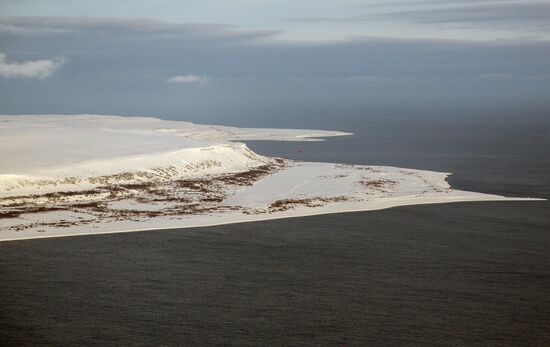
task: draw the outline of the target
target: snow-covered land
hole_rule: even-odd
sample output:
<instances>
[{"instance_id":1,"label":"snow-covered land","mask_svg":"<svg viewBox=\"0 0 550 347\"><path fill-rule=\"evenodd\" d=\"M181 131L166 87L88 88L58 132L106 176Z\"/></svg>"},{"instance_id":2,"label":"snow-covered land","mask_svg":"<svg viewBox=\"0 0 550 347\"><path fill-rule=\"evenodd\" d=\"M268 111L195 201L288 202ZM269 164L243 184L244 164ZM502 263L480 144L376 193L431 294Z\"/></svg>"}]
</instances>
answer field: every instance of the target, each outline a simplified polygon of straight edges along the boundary
<instances>
[{"instance_id":1,"label":"snow-covered land","mask_svg":"<svg viewBox=\"0 0 550 347\"><path fill-rule=\"evenodd\" d=\"M199 226L350 211L371 210L403 205L465 201L507 200L511 198L451 189L445 180L447 173L386 167L299 162L286 159L261 156L248 149L240 140L314 141L324 137L352 135L348 133L328 131L280 129L251 129L203 125L144 117L130 117L83 115L64 116L56 115L0 116L0 241L33 238Z\"/></svg>"}]
</instances>

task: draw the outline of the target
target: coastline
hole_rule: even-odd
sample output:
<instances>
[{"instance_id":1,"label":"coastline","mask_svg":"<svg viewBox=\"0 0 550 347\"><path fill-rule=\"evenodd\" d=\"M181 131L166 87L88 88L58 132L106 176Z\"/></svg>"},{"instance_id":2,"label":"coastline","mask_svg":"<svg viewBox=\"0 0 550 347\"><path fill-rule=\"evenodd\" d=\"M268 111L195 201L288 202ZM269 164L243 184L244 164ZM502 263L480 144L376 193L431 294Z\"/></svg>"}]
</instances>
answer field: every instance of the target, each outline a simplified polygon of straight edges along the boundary
<instances>
[{"instance_id":1,"label":"coastline","mask_svg":"<svg viewBox=\"0 0 550 347\"><path fill-rule=\"evenodd\" d=\"M0 144L9 163L0 175L3 190L0 194L0 241L110 233L189 228L325 214L376 210L398 206L473 201L535 201L541 199L513 198L453 189L446 180L450 173L385 166L376 166L299 161L259 155L237 140L311 141L319 137L352 135L344 132L315 130L234 128L163 120L152 118L84 115L70 116L45 115L21 117L0 116L6 125L0 129ZM21 145L21 141L31 137L35 140Z\"/></svg>"},{"instance_id":2,"label":"coastline","mask_svg":"<svg viewBox=\"0 0 550 347\"><path fill-rule=\"evenodd\" d=\"M155 227L154 226L143 228L114 230L92 231L87 232L83 231L70 232L68 233L62 231L31 236L4 238L0 239L0 242L20 241L25 240L96 235L106 235L111 234L170 230L194 228L201 228L224 225L254 222L315 216L348 213L374 211L394 208L398 207L441 204L449 204L467 202L534 202L547 201L547 199L539 198L516 198L496 196L489 196L482 199L473 197L469 198L463 197L448 200L415 198L416 201L410 201L403 205L402 201L383 201L378 203L377 206L349 208L339 205L335 206L329 210L317 211L310 209L284 211L284 213L259 216L260 215L240 215L246 218L240 219L235 219L204 223L199 221L189 224L172 225L172 226L167 225ZM204 219L230 219L232 216L210 216Z\"/></svg>"}]
</instances>

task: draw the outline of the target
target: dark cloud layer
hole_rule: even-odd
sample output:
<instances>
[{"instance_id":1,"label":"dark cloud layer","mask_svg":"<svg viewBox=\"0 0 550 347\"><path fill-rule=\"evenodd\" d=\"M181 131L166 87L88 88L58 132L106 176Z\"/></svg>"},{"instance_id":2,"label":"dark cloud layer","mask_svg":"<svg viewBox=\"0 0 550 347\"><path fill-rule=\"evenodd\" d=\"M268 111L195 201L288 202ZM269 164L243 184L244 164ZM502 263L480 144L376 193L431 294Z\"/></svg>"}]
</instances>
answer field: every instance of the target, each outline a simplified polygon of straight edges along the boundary
<instances>
[{"instance_id":1,"label":"dark cloud layer","mask_svg":"<svg viewBox=\"0 0 550 347\"><path fill-rule=\"evenodd\" d=\"M501 30L505 29L527 31L545 31L550 29L550 2L544 1L470 0L411 0L413 1L391 2L362 6L366 13L356 16L343 18L317 17L295 19L294 21L305 22L350 22L373 21L388 21L397 22L402 21L425 25L444 25L471 28L470 27Z\"/></svg>"},{"instance_id":2,"label":"dark cloud layer","mask_svg":"<svg viewBox=\"0 0 550 347\"><path fill-rule=\"evenodd\" d=\"M234 26L221 24L186 24L172 23L154 19L143 18L91 17L0 17L0 35L5 36L9 35L18 36L24 35L31 36L73 35L82 34L101 36L106 40L110 36L119 36L155 39L185 39L190 40L194 39L249 40L266 38L278 33L277 31L257 30L237 30Z\"/></svg>"},{"instance_id":3,"label":"dark cloud layer","mask_svg":"<svg viewBox=\"0 0 550 347\"><path fill-rule=\"evenodd\" d=\"M358 20L387 19L398 19L412 21L416 23L429 24L448 24L468 26L474 25L484 27L500 27L511 26L526 29L550 29L550 2L535 2L523 1L514 3L500 2L480 2L482 3L463 2L458 5L439 8L429 8L390 12L381 14L367 15L354 18Z\"/></svg>"},{"instance_id":4,"label":"dark cloud layer","mask_svg":"<svg viewBox=\"0 0 550 347\"><path fill-rule=\"evenodd\" d=\"M329 117L347 112L369 114L391 112L407 114L431 107L444 112L441 116L471 107L491 109L495 112L517 108L545 109L550 92L550 42L486 42L358 38L345 42L307 43L278 41L271 32L251 32L218 25L184 25L144 20L89 18L11 18L0 21L8 30L0 30L0 51L11 61L30 61L63 57L65 63L51 78L39 80L0 79L0 113L91 113L146 114L216 123L275 125L266 122L302 119L305 126L314 126L316 117ZM208 83L166 83L176 76L189 80L190 76L202 76Z\"/></svg>"}]
</instances>

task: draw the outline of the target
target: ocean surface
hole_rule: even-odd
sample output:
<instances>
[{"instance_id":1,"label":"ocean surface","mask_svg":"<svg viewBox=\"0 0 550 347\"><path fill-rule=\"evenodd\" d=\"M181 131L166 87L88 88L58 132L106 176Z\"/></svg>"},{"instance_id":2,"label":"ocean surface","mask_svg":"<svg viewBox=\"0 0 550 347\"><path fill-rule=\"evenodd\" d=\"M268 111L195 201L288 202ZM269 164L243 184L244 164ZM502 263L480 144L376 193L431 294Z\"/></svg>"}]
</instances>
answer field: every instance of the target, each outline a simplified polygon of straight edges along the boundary
<instances>
[{"instance_id":1,"label":"ocean surface","mask_svg":"<svg viewBox=\"0 0 550 347\"><path fill-rule=\"evenodd\" d=\"M201 228L0 243L0 342L5 345L331 345L549 346L550 338L550 202L486 202L402 207L379 211L339 214ZM328 139L324 142L248 142L249 147L260 153L302 160L396 166L453 173L449 180L454 188L498 194L550 198L550 121L542 117L496 117L412 118L338 118L316 124L318 128L355 132L354 136Z\"/></svg>"}]
</instances>

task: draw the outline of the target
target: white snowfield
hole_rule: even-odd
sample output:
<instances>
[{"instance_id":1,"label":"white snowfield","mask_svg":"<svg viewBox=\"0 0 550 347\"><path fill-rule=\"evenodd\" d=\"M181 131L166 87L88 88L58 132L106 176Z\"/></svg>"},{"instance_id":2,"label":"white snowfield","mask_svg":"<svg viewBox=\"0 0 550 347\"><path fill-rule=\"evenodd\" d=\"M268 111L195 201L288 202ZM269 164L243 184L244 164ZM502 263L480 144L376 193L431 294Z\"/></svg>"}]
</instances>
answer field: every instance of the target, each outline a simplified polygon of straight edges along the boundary
<instances>
[{"instance_id":1,"label":"white snowfield","mask_svg":"<svg viewBox=\"0 0 550 347\"><path fill-rule=\"evenodd\" d=\"M252 153L240 140L315 141L323 137L352 135L346 132L288 129L251 129L203 125L145 117L132 117L81 115L37 115L33 116L0 116L0 241L201 226L341 212L373 210L404 205L469 201L533 200L453 190L444 179L450 174L445 173L388 167L299 162L280 158L271 158Z\"/></svg>"}]
</instances>

